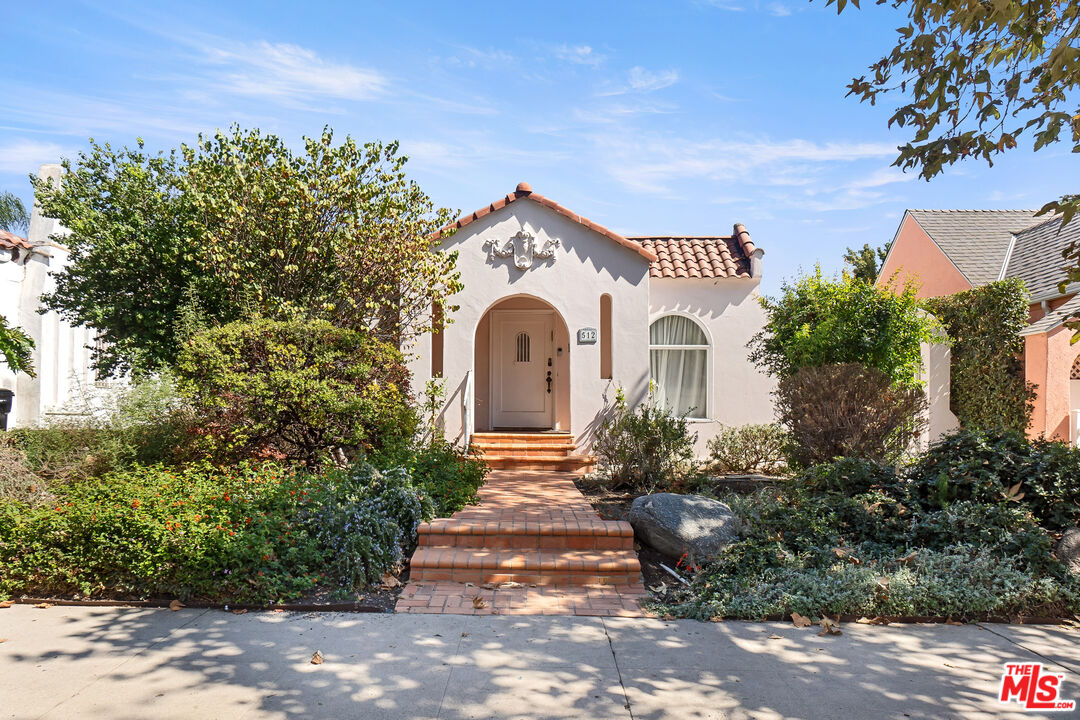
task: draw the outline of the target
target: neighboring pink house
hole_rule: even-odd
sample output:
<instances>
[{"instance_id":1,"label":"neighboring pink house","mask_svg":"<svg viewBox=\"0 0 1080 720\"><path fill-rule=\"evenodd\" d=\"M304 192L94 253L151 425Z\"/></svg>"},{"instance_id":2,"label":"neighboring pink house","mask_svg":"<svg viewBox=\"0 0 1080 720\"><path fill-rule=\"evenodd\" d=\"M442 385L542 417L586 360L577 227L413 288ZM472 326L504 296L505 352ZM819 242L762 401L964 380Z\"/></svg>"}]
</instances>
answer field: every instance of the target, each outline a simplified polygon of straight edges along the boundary
<instances>
[{"instance_id":1,"label":"neighboring pink house","mask_svg":"<svg viewBox=\"0 0 1080 720\"><path fill-rule=\"evenodd\" d=\"M1080 416L1080 344L1070 344L1072 332L1063 324L1080 313L1080 285L1074 283L1061 292L1057 286L1065 276L1062 252L1070 242L1080 242L1080 218L1062 227L1059 219L1036 218L1033 210L907 210L904 215L888 255L879 274L878 283L904 285L913 280L919 283L919 297L941 297L1002 279L1018 278L1024 281L1031 296L1028 328L1023 331L1025 342L1024 362L1026 378L1037 387L1037 397L1028 432L1032 437L1041 435L1076 442L1080 439L1077 423Z\"/></svg>"}]
</instances>

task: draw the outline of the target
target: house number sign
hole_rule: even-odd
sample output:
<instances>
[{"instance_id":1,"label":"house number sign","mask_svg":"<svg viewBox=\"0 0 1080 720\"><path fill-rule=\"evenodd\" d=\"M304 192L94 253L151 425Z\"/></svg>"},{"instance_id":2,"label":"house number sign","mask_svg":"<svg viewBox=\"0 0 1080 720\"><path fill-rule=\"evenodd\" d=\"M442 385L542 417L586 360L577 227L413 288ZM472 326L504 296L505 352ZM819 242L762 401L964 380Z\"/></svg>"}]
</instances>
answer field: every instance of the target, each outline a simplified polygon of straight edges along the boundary
<instances>
[{"instance_id":1,"label":"house number sign","mask_svg":"<svg viewBox=\"0 0 1080 720\"><path fill-rule=\"evenodd\" d=\"M594 328L586 327L584 328L580 328L577 332L577 340L578 344L595 344L597 341L597 330Z\"/></svg>"}]
</instances>

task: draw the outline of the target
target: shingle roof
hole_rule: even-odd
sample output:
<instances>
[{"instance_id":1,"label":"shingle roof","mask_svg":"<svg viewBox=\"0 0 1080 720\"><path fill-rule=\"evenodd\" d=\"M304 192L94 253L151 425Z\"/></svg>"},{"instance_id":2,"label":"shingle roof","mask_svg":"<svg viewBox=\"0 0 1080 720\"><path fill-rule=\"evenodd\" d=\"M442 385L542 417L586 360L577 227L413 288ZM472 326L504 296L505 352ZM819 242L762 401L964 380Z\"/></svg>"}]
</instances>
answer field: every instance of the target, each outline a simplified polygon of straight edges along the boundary
<instances>
[{"instance_id":1,"label":"shingle roof","mask_svg":"<svg viewBox=\"0 0 1080 720\"><path fill-rule=\"evenodd\" d=\"M650 264L650 278L750 278L750 259L745 247L752 253L754 249L747 233L745 246L736 236L673 236L645 237L635 236L630 238L657 255L658 260Z\"/></svg>"},{"instance_id":2,"label":"shingle roof","mask_svg":"<svg viewBox=\"0 0 1080 720\"><path fill-rule=\"evenodd\" d=\"M1053 218L1017 233L1017 241L1006 271L1006 277L1015 277L1024 280L1033 302L1062 295L1057 286L1065 277L1066 264L1061 254L1071 242L1080 243L1080 217L1061 227L1060 218ZM1075 283L1067 292L1075 292L1077 287Z\"/></svg>"},{"instance_id":3,"label":"shingle roof","mask_svg":"<svg viewBox=\"0 0 1080 720\"><path fill-rule=\"evenodd\" d=\"M646 258L650 263L657 262L657 257L650 251L645 249L640 243L636 243L604 227L533 191L529 183L521 182L514 191L488 205L458 219L435 234L436 239L451 228L459 229L477 220L518 200L526 198L542 205L608 238Z\"/></svg>"},{"instance_id":4,"label":"shingle roof","mask_svg":"<svg viewBox=\"0 0 1080 720\"><path fill-rule=\"evenodd\" d=\"M7 249L30 249L32 246L26 239L7 231L0 229L0 248Z\"/></svg>"},{"instance_id":5,"label":"shingle roof","mask_svg":"<svg viewBox=\"0 0 1080 720\"><path fill-rule=\"evenodd\" d=\"M1076 295L1042 318L1027 326L1019 333L1023 336L1044 333L1055 328L1080 314L1080 295Z\"/></svg>"},{"instance_id":6,"label":"shingle roof","mask_svg":"<svg viewBox=\"0 0 1080 720\"><path fill-rule=\"evenodd\" d=\"M909 210L908 212L949 258L974 287L997 280L1004 264L1013 235L1036 224L1035 210Z\"/></svg>"}]
</instances>

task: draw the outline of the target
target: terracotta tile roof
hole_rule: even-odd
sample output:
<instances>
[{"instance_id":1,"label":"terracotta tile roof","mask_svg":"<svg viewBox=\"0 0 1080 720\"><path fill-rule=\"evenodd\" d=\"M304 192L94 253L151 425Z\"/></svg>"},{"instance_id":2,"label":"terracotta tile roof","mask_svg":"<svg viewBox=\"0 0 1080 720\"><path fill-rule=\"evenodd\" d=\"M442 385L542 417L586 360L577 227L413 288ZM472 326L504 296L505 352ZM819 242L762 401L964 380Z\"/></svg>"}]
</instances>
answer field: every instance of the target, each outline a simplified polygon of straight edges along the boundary
<instances>
[{"instance_id":1,"label":"terracotta tile roof","mask_svg":"<svg viewBox=\"0 0 1080 720\"><path fill-rule=\"evenodd\" d=\"M31 245L26 239L4 230L0 229L0 248L7 249L31 249Z\"/></svg>"},{"instance_id":2,"label":"terracotta tile roof","mask_svg":"<svg viewBox=\"0 0 1080 720\"><path fill-rule=\"evenodd\" d=\"M652 251L647 249L641 244L630 240L600 225L533 191L529 183L523 182L518 184L515 191L470 214L463 216L435 234L436 239L448 230L461 228L520 199L526 198L542 205L598 233L639 254L651 263L655 263L658 259Z\"/></svg>"},{"instance_id":3,"label":"terracotta tile roof","mask_svg":"<svg viewBox=\"0 0 1080 720\"><path fill-rule=\"evenodd\" d=\"M657 254L658 260L651 264L650 277L661 278L751 278L751 255L757 250L744 226L736 224L732 236L662 236L652 237L636 236L630 238Z\"/></svg>"}]
</instances>

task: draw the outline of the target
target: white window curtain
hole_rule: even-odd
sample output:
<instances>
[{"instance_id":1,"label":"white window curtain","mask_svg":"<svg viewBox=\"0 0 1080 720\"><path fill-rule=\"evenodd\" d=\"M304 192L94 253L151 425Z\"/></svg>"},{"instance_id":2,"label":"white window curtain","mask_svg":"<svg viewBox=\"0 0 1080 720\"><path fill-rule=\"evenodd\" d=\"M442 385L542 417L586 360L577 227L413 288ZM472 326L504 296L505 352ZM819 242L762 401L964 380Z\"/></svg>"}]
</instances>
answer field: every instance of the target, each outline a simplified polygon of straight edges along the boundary
<instances>
[{"instance_id":1,"label":"white window curtain","mask_svg":"<svg viewBox=\"0 0 1080 720\"><path fill-rule=\"evenodd\" d=\"M650 325L650 376L655 388L655 399L659 404L667 407L677 414L695 418L706 418L708 383L708 342L703 331L693 319L680 316L664 316Z\"/></svg>"}]
</instances>

